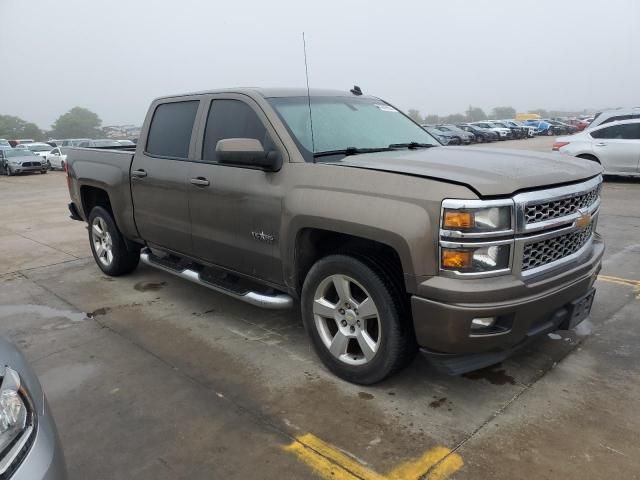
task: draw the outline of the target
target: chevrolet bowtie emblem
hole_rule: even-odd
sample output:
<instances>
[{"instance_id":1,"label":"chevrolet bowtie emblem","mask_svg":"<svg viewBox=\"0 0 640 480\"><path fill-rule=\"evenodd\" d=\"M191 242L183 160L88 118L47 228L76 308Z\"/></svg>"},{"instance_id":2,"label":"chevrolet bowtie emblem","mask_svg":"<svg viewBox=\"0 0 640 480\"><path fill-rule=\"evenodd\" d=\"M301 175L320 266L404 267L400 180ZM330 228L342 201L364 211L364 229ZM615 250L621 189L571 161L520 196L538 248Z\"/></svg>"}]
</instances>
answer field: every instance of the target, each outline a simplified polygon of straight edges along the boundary
<instances>
[{"instance_id":1,"label":"chevrolet bowtie emblem","mask_svg":"<svg viewBox=\"0 0 640 480\"><path fill-rule=\"evenodd\" d=\"M576 220L576 226L580 228L584 228L590 225L592 220L592 217L590 213L586 212L581 212L581 216Z\"/></svg>"}]
</instances>

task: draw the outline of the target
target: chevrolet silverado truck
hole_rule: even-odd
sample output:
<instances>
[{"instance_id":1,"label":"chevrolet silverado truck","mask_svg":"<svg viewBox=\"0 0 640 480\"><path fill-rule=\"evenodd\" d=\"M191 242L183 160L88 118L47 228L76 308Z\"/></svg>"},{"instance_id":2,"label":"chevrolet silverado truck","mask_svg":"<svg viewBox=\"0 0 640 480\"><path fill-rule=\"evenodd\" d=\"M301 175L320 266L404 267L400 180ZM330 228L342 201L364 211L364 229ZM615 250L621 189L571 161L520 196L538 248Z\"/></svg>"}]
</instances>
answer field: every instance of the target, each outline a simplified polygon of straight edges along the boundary
<instances>
[{"instance_id":1,"label":"chevrolet silverado truck","mask_svg":"<svg viewBox=\"0 0 640 480\"><path fill-rule=\"evenodd\" d=\"M90 246L97 265L108 276L128 274L141 262L259 307L275 309L300 305L303 324L320 359L335 374L353 383L372 384L401 369L420 349L437 367L456 374L497 363L534 338L556 329L569 329L588 316L594 296L593 284L601 265L604 243L596 231L603 170L596 162L518 151L441 147L436 139L392 105L354 89L349 92L320 90L243 88L164 97L152 102L135 149L69 149L66 167L72 219L87 221Z\"/></svg>"}]
</instances>

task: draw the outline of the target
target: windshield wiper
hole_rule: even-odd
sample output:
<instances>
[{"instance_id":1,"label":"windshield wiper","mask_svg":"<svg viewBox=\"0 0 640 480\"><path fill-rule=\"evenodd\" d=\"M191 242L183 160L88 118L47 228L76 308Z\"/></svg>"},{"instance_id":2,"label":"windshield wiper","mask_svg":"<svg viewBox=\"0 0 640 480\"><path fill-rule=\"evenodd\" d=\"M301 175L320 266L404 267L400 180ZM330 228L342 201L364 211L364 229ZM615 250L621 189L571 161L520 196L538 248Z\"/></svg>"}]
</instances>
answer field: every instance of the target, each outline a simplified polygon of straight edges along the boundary
<instances>
[{"instance_id":1,"label":"windshield wiper","mask_svg":"<svg viewBox=\"0 0 640 480\"><path fill-rule=\"evenodd\" d=\"M389 147L390 149L405 148L412 149L425 148L429 148L437 146L432 144L426 143L413 142L409 142L407 143L402 143L390 144Z\"/></svg>"},{"instance_id":2,"label":"windshield wiper","mask_svg":"<svg viewBox=\"0 0 640 480\"><path fill-rule=\"evenodd\" d=\"M335 155L343 155L347 156L359 154L380 152L392 150L393 149L390 147L370 148L366 148L346 147L348 148L335 150L317 152L313 154L314 158Z\"/></svg>"}]
</instances>

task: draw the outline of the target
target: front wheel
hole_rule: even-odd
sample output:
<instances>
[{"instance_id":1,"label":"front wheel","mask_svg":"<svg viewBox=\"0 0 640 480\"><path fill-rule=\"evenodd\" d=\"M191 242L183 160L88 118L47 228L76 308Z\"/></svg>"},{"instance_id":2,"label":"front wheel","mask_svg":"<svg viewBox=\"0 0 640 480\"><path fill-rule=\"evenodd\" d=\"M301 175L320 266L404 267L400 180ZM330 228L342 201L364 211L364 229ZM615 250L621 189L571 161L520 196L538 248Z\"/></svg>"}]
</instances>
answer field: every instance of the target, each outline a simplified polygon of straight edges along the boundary
<instances>
[{"instance_id":1,"label":"front wheel","mask_svg":"<svg viewBox=\"0 0 640 480\"><path fill-rule=\"evenodd\" d=\"M110 276L120 276L131 272L137 267L140 255L139 249L128 249L124 238L119 231L110 213L102 207L97 206L92 209L89 218L89 236L90 244L94 259L101 270L106 274Z\"/></svg>"},{"instance_id":2,"label":"front wheel","mask_svg":"<svg viewBox=\"0 0 640 480\"><path fill-rule=\"evenodd\" d=\"M301 298L302 315L305 327L317 354L328 369L338 376L350 382L366 385L376 383L400 369L415 350L415 340L409 325L403 321L402 314L404 310L401 290L379 269L350 256L344 255L331 255L320 260L312 267L305 280Z\"/></svg>"}]
</instances>

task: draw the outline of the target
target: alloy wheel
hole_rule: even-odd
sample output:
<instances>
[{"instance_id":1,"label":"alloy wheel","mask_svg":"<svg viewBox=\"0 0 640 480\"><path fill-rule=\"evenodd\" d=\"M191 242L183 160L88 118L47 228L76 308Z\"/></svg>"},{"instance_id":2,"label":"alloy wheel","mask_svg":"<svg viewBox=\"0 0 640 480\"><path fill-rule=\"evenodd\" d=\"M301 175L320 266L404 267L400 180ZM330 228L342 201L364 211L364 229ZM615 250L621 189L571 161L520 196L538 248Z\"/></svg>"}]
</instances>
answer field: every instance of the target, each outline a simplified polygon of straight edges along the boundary
<instances>
[{"instance_id":1,"label":"alloy wheel","mask_svg":"<svg viewBox=\"0 0 640 480\"><path fill-rule=\"evenodd\" d=\"M314 295L313 308L314 322L323 344L334 357L343 362L350 365L361 365L369 363L375 356L379 349L382 337L381 326L377 307L373 299L363 286L352 278L342 274L335 274L324 279L318 286Z\"/></svg>"},{"instance_id":2,"label":"alloy wheel","mask_svg":"<svg viewBox=\"0 0 640 480\"><path fill-rule=\"evenodd\" d=\"M100 217L96 217L93 221L91 228L91 234L95 253L97 258L105 267L109 267L113 261L113 242L110 233L108 232L106 223L104 219Z\"/></svg>"}]
</instances>

